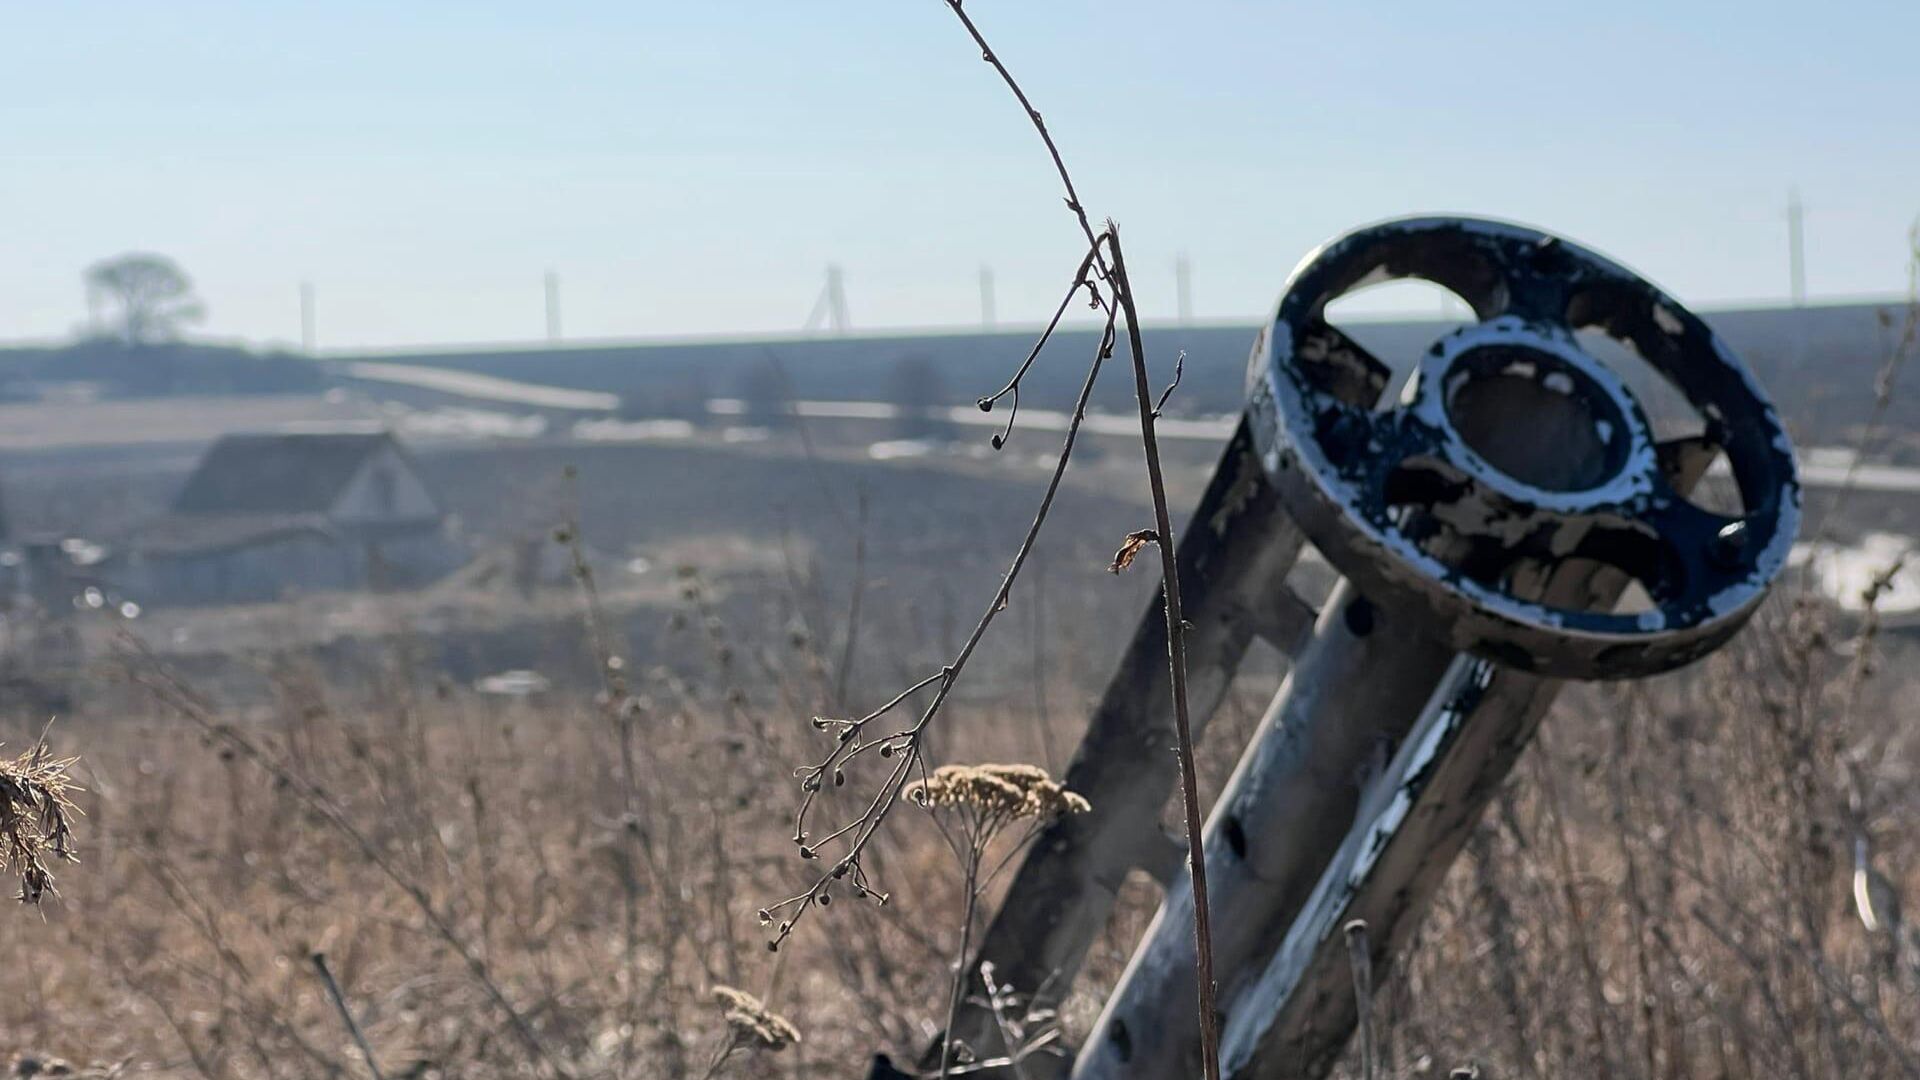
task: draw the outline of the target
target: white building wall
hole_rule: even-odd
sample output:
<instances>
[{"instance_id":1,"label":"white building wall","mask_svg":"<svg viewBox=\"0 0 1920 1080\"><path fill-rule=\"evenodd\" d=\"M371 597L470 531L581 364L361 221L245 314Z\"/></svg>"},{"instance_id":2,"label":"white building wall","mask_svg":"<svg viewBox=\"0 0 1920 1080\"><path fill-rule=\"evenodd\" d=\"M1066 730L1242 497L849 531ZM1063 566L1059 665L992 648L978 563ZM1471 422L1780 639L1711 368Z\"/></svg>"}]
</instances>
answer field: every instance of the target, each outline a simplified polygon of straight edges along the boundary
<instances>
[{"instance_id":1,"label":"white building wall","mask_svg":"<svg viewBox=\"0 0 1920 1080\"><path fill-rule=\"evenodd\" d=\"M422 481L396 449L389 446L370 456L339 496L328 516L336 522L353 525L428 521L440 518L441 510Z\"/></svg>"}]
</instances>

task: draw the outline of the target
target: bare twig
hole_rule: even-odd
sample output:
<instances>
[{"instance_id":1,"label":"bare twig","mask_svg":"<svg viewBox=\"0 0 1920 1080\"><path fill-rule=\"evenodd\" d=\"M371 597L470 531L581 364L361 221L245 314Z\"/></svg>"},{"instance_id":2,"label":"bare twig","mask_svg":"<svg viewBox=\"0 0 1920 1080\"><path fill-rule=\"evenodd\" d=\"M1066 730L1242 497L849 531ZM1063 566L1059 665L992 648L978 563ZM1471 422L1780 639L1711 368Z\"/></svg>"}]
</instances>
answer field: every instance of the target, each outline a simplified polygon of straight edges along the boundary
<instances>
[{"instance_id":1,"label":"bare twig","mask_svg":"<svg viewBox=\"0 0 1920 1080\"><path fill-rule=\"evenodd\" d=\"M1212 947L1202 831L1186 685L1185 624L1181 610L1177 565L1154 422L1180 377L1156 401L1150 388L1137 308L1126 275L1118 229L1110 219L1097 235L1043 118L957 0L945 1L1023 108L1048 151L1066 192L1066 200L1089 248L1052 322L1004 390L979 402L987 410L1003 394L1017 395L1018 386L1073 296L1084 283L1107 318L1043 501L993 600L951 665L860 720L815 720L816 727L836 733L837 743L820 763L796 770L804 791L793 838L803 859L819 859L823 844L845 842L846 849L809 889L761 911L762 922L779 926L769 946L775 950L809 909L828 902L833 881L851 877L856 897L884 902L866 883L859 857L917 766L921 771L921 735L946 699L965 664L998 612L1005 609L1013 582L1029 556L1055 496L1102 362L1111 355L1119 318L1124 311L1142 430L1142 440L1161 556L1171 684L1195 910L1197 1001L1205 1077L1218 1080L1218 1041ZM845 783L845 765L870 749L899 760L861 816L811 843L806 827L806 815L830 777L836 787ZM867 726L919 689L938 682L933 698L912 727L875 738L866 737ZM943 1033L942 1072L949 1067L952 1030ZM1086 274L1090 267L1108 287L1107 295ZM994 442L1004 446L1005 433Z\"/></svg>"},{"instance_id":2,"label":"bare twig","mask_svg":"<svg viewBox=\"0 0 1920 1080\"><path fill-rule=\"evenodd\" d=\"M962 916L962 932L955 961L941 1048L939 1075L942 1080L950 1075L954 1047L957 1040L954 1030L959 1008L968 980L972 946L972 932L979 896L978 877L982 852L976 847L965 860L964 875L964 886L965 893Z\"/></svg>"},{"instance_id":3,"label":"bare twig","mask_svg":"<svg viewBox=\"0 0 1920 1080\"><path fill-rule=\"evenodd\" d=\"M601 685L599 713L608 724L619 749L621 816L626 825L618 831L621 843L632 845L656 881L665 880L659 855L646 830L636 827L645 814L638 775L640 761L636 743L637 700L631 695L624 659L617 647L582 534L582 512L576 467L569 465L563 469L565 516L553 535L568 550L570 572L582 599L582 616ZM622 873L623 962L626 978L621 1055L624 1067L630 1070L638 1049L635 1041L640 1019L640 884L636 875ZM667 898L671 892L659 889L662 913L670 927L681 923Z\"/></svg>"},{"instance_id":4,"label":"bare twig","mask_svg":"<svg viewBox=\"0 0 1920 1080\"><path fill-rule=\"evenodd\" d=\"M828 896L834 881L848 881L856 898L882 903L888 898L867 880L859 860L875 833L897 803L901 791L921 765L922 738L927 727L939 713L954 685L997 615L1006 608L1013 585L1028 560L1052 508L1073 451L1095 382L1105 360L1112 354L1118 305L1110 305L1108 320L1070 418L1064 441L1040 504L1007 571L984 612L951 663L899 693L878 708L856 720L816 718L815 727L836 734L836 744L820 762L796 769L804 793L796 815L793 839L803 860L821 860L825 845L842 841L847 846L807 890L761 909L762 924L778 926L768 948L775 950L790 936L799 919ZM870 752L895 761L882 784L858 817L822 837L813 838L806 829L808 814L827 783L842 784L847 765ZM867 728L920 691L934 686L934 695L913 725L876 737L866 737Z\"/></svg>"},{"instance_id":5,"label":"bare twig","mask_svg":"<svg viewBox=\"0 0 1920 1080\"><path fill-rule=\"evenodd\" d=\"M1174 377L1170 384L1165 388L1156 402L1153 409L1153 415L1156 419L1161 415L1165 405L1172 395L1179 387L1183 379L1186 354L1184 349L1177 352Z\"/></svg>"},{"instance_id":6,"label":"bare twig","mask_svg":"<svg viewBox=\"0 0 1920 1080\"><path fill-rule=\"evenodd\" d=\"M1011 395L1012 399L1010 412L1004 430L993 437L992 444L995 449L1001 449L1009 438L1018 412L1020 384L1058 326L1067 308L1081 288L1086 285L1092 293L1094 306L1100 306L1099 294L1086 282L1086 275L1098 253L1097 243L1090 247L1066 293L1062 298L1053 315L1023 361L1005 386L994 394L978 399L977 405L984 412L990 412L1001 398Z\"/></svg>"},{"instance_id":7,"label":"bare twig","mask_svg":"<svg viewBox=\"0 0 1920 1080\"><path fill-rule=\"evenodd\" d=\"M1172 532L1155 432L1155 416L1136 307L1127 276L1117 224L1107 222L1108 246L1112 255L1113 289L1125 314L1142 429L1142 441L1157 530L1163 541L1157 545L1161 559L1171 682L1194 907L1198 1001L1203 1071L1208 1080L1217 1080L1220 1071L1210 915L1203 842L1204 819L1199 805L1186 683L1185 624L1182 614L1175 545L1165 540Z\"/></svg>"},{"instance_id":8,"label":"bare twig","mask_svg":"<svg viewBox=\"0 0 1920 1080\"><path fill-rule=\"evenodd\" d=\"M330 969L324 953L317 951L311 954L311 960L319 974L337 1011L363 1057L374 1080L385 1080L371 1047L351 1012L343 993Z\"/></svg>"},{"instance_id":9,"label":"bare twig","mask_svg":"<svg viewBox=\"0 0 1920 1080\"><path fill-rule=\"evenodd\" d=\"M1057 146L1040 114L965 11L962 0L944 0L982 51L982 59L993 66L1021 106L1045 145L1066 193L1066 205L1074 215L1089 246L1098 249L1098 239ZM1095 257L1102 281L1108 279L1108 273L1104 260Z\"/></svg>"},{"instance_id":10,"label":"bare twig","mask_svg":"<svg viewBox=\"0 0 1920 1080\"><path fill-rule=\"evenodd\" d=\"M857 525L854 536L854 569L849 591L849 601L844 638L838 667L835 673L835 706L843 710L847 707L850 678L855 662L861 623L861 614L866 582L866 567L869 502L864 486L857 494Z\"/></svg>"}]
</instances>

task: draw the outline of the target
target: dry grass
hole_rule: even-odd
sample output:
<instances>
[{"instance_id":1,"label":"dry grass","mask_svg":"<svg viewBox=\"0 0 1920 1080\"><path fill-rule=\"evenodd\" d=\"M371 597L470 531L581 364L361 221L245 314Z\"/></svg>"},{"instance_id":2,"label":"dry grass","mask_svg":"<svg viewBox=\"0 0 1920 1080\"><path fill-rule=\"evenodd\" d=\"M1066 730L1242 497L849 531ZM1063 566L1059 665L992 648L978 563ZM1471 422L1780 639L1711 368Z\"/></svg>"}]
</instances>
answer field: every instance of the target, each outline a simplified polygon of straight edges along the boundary
<instances>
[{"instance_id":1,"label":"dry grass","mask_svg":"<svg viewBox=\"0 0 1920 1080\"><path fill-rule=\"evenodd\" d=\"M815 735L807 719L833 696L833 661L784 634L739 639L690 593L686 635L705 642L710 661L697 671L622 665L625 696L500 703L395 667L346 681L293 657L273 672L274 701L244 709L205 702L137 654L126 659L155 706L129 720L64 723L55 737L86 748L85 794L61 796L65 762L41 748L11 763L36 812L13 817L44 857L65 849L41 808L71 796L85 805L87 865L64 877L59 902L0 923L0 1050L127 1066L125 1074L233 1078L369 1075L309 958L324 951L386 1077L698 1077L739 1034L715 987L741 987L804 1037L774 1054L745 1043L720 1056L716 1076L855 1076L876 1048L911 1060L940 1022L966 890L936 827L917 810L875 843L874 868L896 892L888 905L836 905L777 955L766 952L755 908L811 880L789 842L791 763ZM1867 829L1879 869L1912 896L1920 752L1896 705L1914 689L1905 643L1866 641L1822 607L1777 602L1747 636L1697 669L1648 684L1570 690L1453 874L1410 957L1377 997L1382 1076L1436 1075L1472 1059L1490 1076L1913 1077L1920 1050L1920 983L1894 937L1868 935L1849 907L1850 835ZM1037 735L1013 701L977 700L958 705L945 758L1002 760L1033 755ZM1066 1041L1079 1037L1158 897L1136 881L1061 1016ZM1254 710L1232 704L1200 761L1217 784ZM1081 716L1062 716L1053 740L1070 747ZM1055 701L1077 700L1092 687L1059 687ZM1255 702L1272 687L1263 679L1240 695Z\"/></svg>"},{"instance_id":2,"label":"dry grass","mask_svg":"<svg viewBox=\"0 0 1920 1080\"><path fill-rule=\"evenodd\" d=\"M1492 1077L1912 1077L1920 1074L1920 968L1913 965L1911 926L1901 936L1867 933L1852 906L1850 836L1874 834L1875 862L1908 896L1913 896L1920 743L1898 704L1914 692L1911 644L1900 644L1894 680L1880 678L1875 646L1820 606L1781 599L1740 641L1698 669L1647 683L1582 688L1568 694L1456 867L1398 981L1378 999L1394 1059L1404 1071L1426 1056L1448 1064L1476 1059Z\"/></svg>"},{"instance_id":3,"label":"dry grass","mask_svg":"<svg viewBox=\"0 0 1920 1080\"><path fill-rule=\"evenodd\" d=\"M48 862L77 862L70 819L79 811L71 799L69 771L78 758L53 758L43 737L32 749L11 760L0 760L0 873L17 875L21 881L18 897L23 903L38 904L50 893L57 894Z\"/></svg>"}]
</instances>

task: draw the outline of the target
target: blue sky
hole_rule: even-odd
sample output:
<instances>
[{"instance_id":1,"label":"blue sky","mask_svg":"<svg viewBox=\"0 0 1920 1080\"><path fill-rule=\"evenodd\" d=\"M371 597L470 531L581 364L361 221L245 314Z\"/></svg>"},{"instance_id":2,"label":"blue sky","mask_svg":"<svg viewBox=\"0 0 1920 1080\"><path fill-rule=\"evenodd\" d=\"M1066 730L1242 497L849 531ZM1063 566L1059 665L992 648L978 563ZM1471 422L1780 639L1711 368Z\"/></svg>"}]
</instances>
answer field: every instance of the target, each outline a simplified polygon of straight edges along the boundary
<instances>
[{"instance_id":1,"label":"blue sky","mask_svg":"<svg viewBox=\"0 0 1920 1080\"><path fill-rule=\"evenodd\" d=\"M84 319L79 273L93 259L135 248L171 254L197 279L214 337L297 340L299 281L315 283L323 347L536 339L543 333L542 274L560 274L566 334L581 338L799 329L828 262L844 266L853 324L862 329L977 323L979 266L993 266L1002 323L1043 318L1080 251L1038 141L940 0L468 3L0 2L0 339L60 337ZM1699 306L1783 299L1787 290L1784 200L1796 183L1807 201L1807 279L1815 299L1893 293L1904 287L1905 231L1920 209L1920 2L1878 2L1347 2L971 0L968 7L1049 118L1093 212L1119 219L1148 317L1174 314L1173 259L1188 252L1198 317L1252 317L1269 305L1292 265L1313 243L1364 220L1417 211L1472 211L1542 224L1609 252Z\"/></svg>"}]
</instances>

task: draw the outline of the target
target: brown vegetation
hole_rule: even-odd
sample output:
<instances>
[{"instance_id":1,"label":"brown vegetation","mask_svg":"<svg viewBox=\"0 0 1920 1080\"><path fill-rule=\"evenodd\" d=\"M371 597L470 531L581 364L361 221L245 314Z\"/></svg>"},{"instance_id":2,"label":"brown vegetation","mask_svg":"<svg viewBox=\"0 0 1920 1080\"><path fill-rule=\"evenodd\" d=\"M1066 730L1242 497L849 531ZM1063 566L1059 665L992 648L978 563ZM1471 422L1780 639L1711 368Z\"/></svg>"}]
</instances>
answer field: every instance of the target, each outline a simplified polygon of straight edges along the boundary
<instances>
[{"instance_id":1,"label":"brown vegetation","mask_svg":"<svg viewBox=\"0 0 1920 1080\"><path fill-rule=\"evenodd\" d=\"M156 705L148 716L56 728L54 740L86 746L84 864L63 878L60 900L0 922L0 1051L129 1066L130 1074L234 1078L368 1075L309 957L324 951L385 1076L695 1077L736 1034L715 987L746 986L805 1036L777 1054L731 1055L735 1075L858 1075L874 1049L911 1061L938 1026L966 894L934 823L906 818L875 841L870 857L896 891L888 905L838 904L776 956L754 926L757 899L810 879L787 841L786 762L817 735L804 718L832 693L831 660L795 639L743 637L700 614L695 588L686 633L706 639L710 663L701 671L631 670L634 784L623 779L621 732L605 699L508 704L426 684L396 665L346 693L295 658L273 671L274 704L242 712L206 703L136 650L125 661ZM1892 639L1893 662L1826 608L1784 597L1724 655L1654 683L1580 689L1566 697L1451 878L1415 949L1376 998L1383 1076L1426 1075L1475 1059L1489 1076L1914 1076L1920 1018L1911 931L1868 933L1850 901L1853 835L1866 833L1877 869L1911 894L1919 746L1898 719L1911 646ZM1034 721L1009 700L959 706L941 756L976 759L1032 753ZM1066 1041L1078 1037L1158 897L1139 882L1061 1013ZM1230 705L1199 762L1217 783L1254 710ZM1082 717L1060 717L1053 739L1070 746ZM1260 678L1239 695L1244 706L1272 691Z\"/></svg>"}]
</instances>

